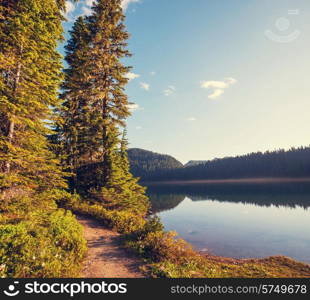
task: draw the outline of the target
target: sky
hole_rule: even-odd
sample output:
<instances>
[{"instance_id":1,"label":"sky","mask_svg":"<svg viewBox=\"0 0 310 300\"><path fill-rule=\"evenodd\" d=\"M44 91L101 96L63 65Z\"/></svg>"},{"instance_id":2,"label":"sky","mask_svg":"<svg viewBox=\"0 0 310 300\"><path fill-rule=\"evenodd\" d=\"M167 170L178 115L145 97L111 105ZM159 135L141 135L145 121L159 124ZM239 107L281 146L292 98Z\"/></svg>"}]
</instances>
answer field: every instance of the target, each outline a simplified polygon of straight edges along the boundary
<instances>
[{"instance_id":1,"label":"sky","mask_svg":"<svg viewBox=\"0 0 310 300\"><path fill-rule=\"evenodd\" d=\"M128 135L130 146L170 155L185 163L190 160L204 160L246 154L246 153L310 145L310 4L309 0L137 0L123 0L123 6L126 16L126 26L130 34L129 49L134 56L123 62L133 67L128 76L130 80L126 89L130 101L136 104L131 107L133 114L128 120ZM90 7L93 0L82 0L77 5L67 1L67 14L68 22L64 23L65 31L69 30L77 16L91 13Z\"/></svg>"}]
</instances>

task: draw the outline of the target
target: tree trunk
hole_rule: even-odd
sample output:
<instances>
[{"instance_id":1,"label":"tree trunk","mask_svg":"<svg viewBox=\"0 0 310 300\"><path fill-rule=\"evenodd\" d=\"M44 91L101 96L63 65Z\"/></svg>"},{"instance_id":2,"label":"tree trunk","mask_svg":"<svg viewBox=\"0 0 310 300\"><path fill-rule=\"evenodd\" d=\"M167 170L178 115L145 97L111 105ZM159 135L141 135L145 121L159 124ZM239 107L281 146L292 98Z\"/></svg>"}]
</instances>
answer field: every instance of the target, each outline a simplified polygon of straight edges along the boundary
<instances>
[{"instance_id":1,"label":"tree trunk","mask_svg":"<svg viewBox=\"0 0 310 300\"><path fill-rule=\"evenodd\" d=\"M7 137L8 143L11 143L13 138L15 126L15 122L12 120L10 121L9 122L9 126L8 135ZM5 170L4 168L5 173L9 173L11 168L11 164L9 160L8 159L5 163Z\"/></svg>"},{"instance_id":2,"label":"tree trunk","mask_svg":"<svg viewBox=\"0 0 310 300\"><path fill-rule=\"evenodd\" d=\"M105 96L102 100L102 116L105 123L102 134L102 139L103 155L102 159L103 159L102 164L103 170L103 186L105 186L108 181L109 174L108 167L108 149L106 148L106 144L108 136L106 121L107 119L107 103L108 99L106 94Z\"/></svg>"},{"instance_id":3,"label":"tree trunk","mask_svg":"<svg viewBox=\"0 0 310 300\"><path fill-rule=\"evenodd\" d=\"M8 127L7 140L9 144L11 144L13 140L15 128L14 114L12 119L12 116L11 118L8 122ZM16 76L15 76L13 92L13 97L15 98L17 95L18 86L20 81L21 71L22 65L20 61L17 66ZM5 173L9 173L11 169L11 164L10 160L8 160L5 162L4 171Z\"/></svg>"}]
</instances>

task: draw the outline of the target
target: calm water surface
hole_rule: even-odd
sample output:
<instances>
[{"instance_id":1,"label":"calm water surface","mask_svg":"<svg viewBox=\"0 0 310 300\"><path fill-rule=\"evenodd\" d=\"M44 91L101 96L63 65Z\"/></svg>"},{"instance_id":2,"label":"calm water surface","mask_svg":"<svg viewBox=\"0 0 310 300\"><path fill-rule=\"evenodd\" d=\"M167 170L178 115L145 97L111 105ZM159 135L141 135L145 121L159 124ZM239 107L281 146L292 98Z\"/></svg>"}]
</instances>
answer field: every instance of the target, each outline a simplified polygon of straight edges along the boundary
<instances>
[{"instance_id":1,"label":"calm water surface","mask_svg":"<svg viewBox=\"0 0 310 300\"><path fill-rule=\"evenodd\" d=\"M193 244L196 249L207 251L213 254L237 258L258 257L264 257L274 255L282 255L289 256L298 260L310 263L310 183L260 184L210 184L149 186L148 191L153 207L153 211L159 215L165 226L165 230L176 230L181 237Z\"/></svg>"}]
</instances>

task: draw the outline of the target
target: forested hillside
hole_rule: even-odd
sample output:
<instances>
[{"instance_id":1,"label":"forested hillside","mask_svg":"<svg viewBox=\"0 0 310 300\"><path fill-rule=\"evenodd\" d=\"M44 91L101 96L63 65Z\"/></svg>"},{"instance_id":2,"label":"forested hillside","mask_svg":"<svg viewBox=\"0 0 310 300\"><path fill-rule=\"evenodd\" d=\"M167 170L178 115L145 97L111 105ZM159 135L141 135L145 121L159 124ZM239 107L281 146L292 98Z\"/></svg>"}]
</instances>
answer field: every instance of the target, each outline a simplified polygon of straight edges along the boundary
<instances>
[{"instance_id":1,"label":"forested hillside","mask_svg":"<svg viewBox=\"0 0 310 300\"><path fill-rule=\"evenodd\" d=\"M167 170L159 169L147 173L142 176L142 180L193 180L216 179L232 179L247 178L270 177L310 177L310 147L301 147L299 148L293 148L287 151L282 150L252 153L250 154L234 157L228 157L220 159L216 159L192 166Z\"/></svg>"},{"instance_id":2,"label":"forested hillside","mask_svg":"<svg viewBox=\"0 0 310 300\"><path fill-rule=\"evenodd\" d=\"M128 150L128 155L130 162L131 170L134 175L140 177L147 177L149 173L158 172L164 170L183 168L183 164L171 156L167 155L160 154L153 152L137 148L133 148Z\"/></svg>"},{"instance_id":3,"label":"forested hillside","mask_svg":"<svg viewBox=\"0 0 310 300\"><path fill-rule=\"evenodd\" d=\"M192 160L190 161L189 161L183 166L188 167L189 167L198 165L203 164L207 162L207 160Z\"/></svg>"}]
</instances>

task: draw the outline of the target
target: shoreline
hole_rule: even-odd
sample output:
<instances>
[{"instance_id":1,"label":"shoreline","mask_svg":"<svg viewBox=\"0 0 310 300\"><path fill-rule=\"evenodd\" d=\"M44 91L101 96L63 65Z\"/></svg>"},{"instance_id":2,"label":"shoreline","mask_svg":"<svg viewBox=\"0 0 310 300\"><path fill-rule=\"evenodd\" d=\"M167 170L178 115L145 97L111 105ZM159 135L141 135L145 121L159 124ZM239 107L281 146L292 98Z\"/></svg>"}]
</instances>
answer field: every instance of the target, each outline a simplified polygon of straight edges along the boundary
<instances>
[{"instance_id":1,"label":"shoreline","mask_svg":"<svg viewBox=\"0 0 310 300\"><path fill-rule=\"evenodd\" d=\"M89 238L91 245L95 242L96 248L89 250L89 256L90 260L86 261L86 267L90 261L95 274L102 276L102 270L98 270L98 266L95 262L98 255L103 259L102 263L105 265L105 259L117 258L109 263L111 268L108 275L115 276L170 278L182 278L186 277L195 278L221 278L225 277L232 278L268 278L272 277L279 278L298 278L305 277L310 278L310 265L285 256L275 256L259 259L254 258L238 259L223 257L195 250L192 244L176 236L171 232L167 232L159 230L150 230L147 235L138 239L128 234L137 231L146 224L141 223L142 227L128 228L128 224L135 220L137 216L128 214L124 220L120 223L116 215L107 213L104 209L97 206L91 206L86 203L71 203L71 209L75 214L87 216L91 223L95 222L104 232L110 236L116 236L114 232L118 232L117 237L121 243L115 243L110 239L102 238L102 234L98 234L97 229L92 227L88 230L95 231ZM117 262L122 257L123 265L122 273L118 274L119 268ZM127 256L123 250L127 249L131 252L133 256ZM132 261L139 268L132 269ZM113 254L111 257L111 248L113 248ZM101 252L103 246L106 251ZM146 258L148 260L147 264L144 264ZM115 256L115 250L118 254Z\"/></svg>"},{"instance_id":2,"label":"shoreline","mask_svg":"<svg viewBox=\"0 0 310 300\"><path fill-rule=\"evenodd\" d=\"M292 262L298 264L307 268L310 268L310 263L302 261L297 260L291 257L283 255L275 255L259 258L236 258L230 257L220 256L213 254L204 253L200 251L197 251L198 253L206 258L211 261L219 263L224 263L234 265L242 265L250 263L267 263L271 261L276 262L283 261L287 261Z\"/></svg>"},{"instance_id":3,"label":"shoreline","mask_svg":"<svg viewBox=\"0 0 310 300\"><path fill-rule=\"evenodd\" d=\"M197 249L192 248L196 251L196 252L203 256L211 261L222 263L234 264L235 265L240 265L248 263L256 263L265 262L271 260L275 260L288 259L307 266L310 267L310 262L302 261L289 256L279 254L269 255L271 256L255 257L247 257L239 258L228 256L224 256L218 255L215 253Z\"/></svg>"},{"instance_id":4,"label":"shoreline","mask_svg":"<svg viewBox=\"0 0 310 300\"><path fill-rule=\"evenodd\" d=\"M300 178L269 178L263 177L265 178L251 178L229 179L217 179L195 180L182 180L160 181L141 181L140 183L144 185L176 185L197 184L237 184L241 183L248 184L257 184L280 183L310 183L310 177Z\"/></svg>"},{"instance_id":5,"label":"shoreline","mask_svg":"<svg viewBox=\"0 0 310 300\"><path fill-rule=\"evenodd\" d=\"M307 270L304 275L310 278L310 262L301 261L292 257L277 254L265 257L254 257L236 258L217 255L216 253L198 249L191 243L187 242L193 247L194 251L198 253L209 261L218 264L224 264L234 266L243 266L249 264L253 264L261 266L265 266L269 264L274 265L276 269L279 266L290 269L295 269L297 272L301 270ZM142 181L141 184L145 186L167 186L180 185L209 185L232 184L230 185L239 184L258 184L265 185L263 184L304 183L310 183L310 177L296 178L279 178L264 177L260 178L244 178L232 179L186 180L157 181Z\"/></svg>"}]
</instances>

